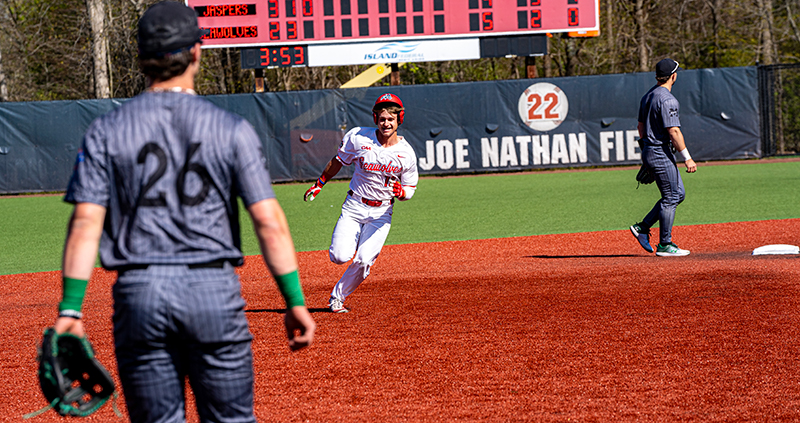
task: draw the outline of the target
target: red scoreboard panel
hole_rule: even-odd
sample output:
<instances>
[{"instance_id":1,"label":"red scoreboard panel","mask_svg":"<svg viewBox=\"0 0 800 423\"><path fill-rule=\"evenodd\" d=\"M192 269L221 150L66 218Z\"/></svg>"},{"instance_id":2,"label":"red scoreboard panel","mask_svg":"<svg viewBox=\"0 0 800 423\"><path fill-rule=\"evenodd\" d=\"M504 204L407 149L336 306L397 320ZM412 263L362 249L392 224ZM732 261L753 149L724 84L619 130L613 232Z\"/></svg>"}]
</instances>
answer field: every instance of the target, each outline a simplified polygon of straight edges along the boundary
<instances>
[{"instance_id":1,"label":"red scoreboard panel","mask_svg":"<svg viewBox=\"0 0 800 423\"><path fill-rule=\"evenodd\" d=\"M599 30L598 0L188 0L187 5L195 9L199 17L199 25L209 31L204 38L204 47L231 47L336 43L494 36Z\"/></svg>"}]
</instances>

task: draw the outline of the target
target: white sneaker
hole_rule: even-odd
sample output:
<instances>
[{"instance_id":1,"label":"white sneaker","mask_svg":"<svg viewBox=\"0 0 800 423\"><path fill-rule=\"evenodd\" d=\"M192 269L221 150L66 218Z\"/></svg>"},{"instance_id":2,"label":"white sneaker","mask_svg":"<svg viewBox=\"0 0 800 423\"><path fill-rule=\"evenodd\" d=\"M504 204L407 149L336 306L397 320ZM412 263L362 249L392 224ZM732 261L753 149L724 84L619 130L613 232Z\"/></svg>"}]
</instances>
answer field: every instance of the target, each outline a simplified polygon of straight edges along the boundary
<instances>
[{"instance_id":1,"label":"white sneaker","mask_svg":"<svg viewBox=\"0 0 800 423\"><path fill-rule=\"evenodd\" d=\"M658 244L656 251L656 255L664 257L685 256L689 255L691 251L681 249L673 243L670 243L666 245Z\"/></svg>"},{"instance_id":2,"label":"white sneaker","mask_svg":"<svg viewBox=\"0 0 800 423\"><path fill-rule=\"evenodd\" d=\"M329 307L332 313L346 313L350 310L343 306L343 301L332 297L329 300Z\"/></svg>"}]
</instances>

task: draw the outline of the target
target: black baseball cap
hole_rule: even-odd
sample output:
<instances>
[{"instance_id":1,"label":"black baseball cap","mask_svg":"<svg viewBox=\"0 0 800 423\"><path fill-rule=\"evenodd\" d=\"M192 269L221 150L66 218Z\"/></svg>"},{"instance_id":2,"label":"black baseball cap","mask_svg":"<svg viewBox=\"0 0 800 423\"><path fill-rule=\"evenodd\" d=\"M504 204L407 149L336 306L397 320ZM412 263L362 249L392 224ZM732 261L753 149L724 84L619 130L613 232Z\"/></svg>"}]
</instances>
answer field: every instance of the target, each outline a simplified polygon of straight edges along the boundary
<instances>
[{"instance_id":1,"label":"black baseball cap","mask_svg":"<svg viewBox=\"0 0 800 423\"><path fill-rule=\"evenodd\" d=\"M170 1L164 1L149 7L138 22L138 45L140 57L159 57L188 48L201 41L201 37L205 32L198 27L197 13L182 3Z\"/></svg>"},{"instance_id":2,"label":"black baseball cap","mask_svg":"<svg viewBox=\"0 0 800 423\"><path fill-rule=\"evenodd\" d=\"M671 76L674 73L681 69L678 62L674 60L669 58L665 58L657 63L656 68L656 76L658 78Z\"/></svg>"}]
</instances>

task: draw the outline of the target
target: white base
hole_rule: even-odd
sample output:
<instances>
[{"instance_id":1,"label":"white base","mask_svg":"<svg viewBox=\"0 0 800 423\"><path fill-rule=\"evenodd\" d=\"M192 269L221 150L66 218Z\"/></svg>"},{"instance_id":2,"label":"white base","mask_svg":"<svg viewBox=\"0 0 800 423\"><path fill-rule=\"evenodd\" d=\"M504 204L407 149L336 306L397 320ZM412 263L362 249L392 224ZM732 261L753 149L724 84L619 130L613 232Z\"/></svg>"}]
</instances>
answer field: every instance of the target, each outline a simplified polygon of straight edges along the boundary
<instances>
[{"instance_id":1,"label":"white base","mask_svg":"<svg viewBox=\"0 0 800 423\"><path fill-rule=\"evenodd\" d=\"M774 244L770 245L767 245L754 249L752 254L755 255L784 254L800 254L800 247L792 245L782 244Z\"/></svg>"}]
</instances>

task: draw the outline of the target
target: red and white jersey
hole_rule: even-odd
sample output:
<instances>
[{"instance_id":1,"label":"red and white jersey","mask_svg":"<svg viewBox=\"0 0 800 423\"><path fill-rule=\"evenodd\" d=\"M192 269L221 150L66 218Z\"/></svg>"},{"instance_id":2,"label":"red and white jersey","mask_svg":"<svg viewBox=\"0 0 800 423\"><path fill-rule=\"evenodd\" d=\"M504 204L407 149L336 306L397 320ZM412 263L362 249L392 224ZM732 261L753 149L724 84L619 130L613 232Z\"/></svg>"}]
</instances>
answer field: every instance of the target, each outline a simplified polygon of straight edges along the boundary
<instances>
[{"instance_id":1,"label":"red and white jersey","mask_svg":"<svg viewBox=\"0 0 800 423\"><path fill-rule=\"evenodd\" d=\"M383 147L377 139L375 128L369 128L355 127L346 134L337 153L337 159L344 165L355 164L354 173L350 183L350 189L357 195L367 199L384 201L393 198L393 185L396 180L400 181L406 193L405 199L409 199L414 194L418 181L417 159L413 148L403 137L398 135L398 143L390 147Z\"/></svg>"}]
</instances>

